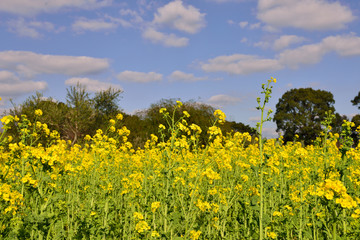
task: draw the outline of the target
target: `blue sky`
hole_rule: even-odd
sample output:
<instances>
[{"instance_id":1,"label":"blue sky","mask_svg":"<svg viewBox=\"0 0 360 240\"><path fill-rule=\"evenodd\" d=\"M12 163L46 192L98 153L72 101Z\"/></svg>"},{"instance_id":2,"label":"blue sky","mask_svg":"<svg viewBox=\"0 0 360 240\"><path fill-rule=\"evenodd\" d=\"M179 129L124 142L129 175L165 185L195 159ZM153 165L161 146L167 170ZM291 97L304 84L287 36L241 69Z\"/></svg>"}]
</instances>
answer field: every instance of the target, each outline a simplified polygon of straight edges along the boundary
<instances>
[{"instance_id":1,"label":"blue sky","mask_svg":"<svg viewBox=\"0 0 360 240\"><path fill-rule=\"evenodd\" d=\"M256 99L260 94L261 84L271 77L277 78L269 108L274 110L279 98L289 89L310 87L333 92L337 112L350 118L360 111L350 102L360 90L360 1L354 0L341 1L325 0L178 0L170 1L135 0L129 1L108 0L0 0L0 83L1 109L10 108L9 98L18 104L38 90L46 96L65 102L66 88L79 82L87 87L89 93L112 87L124 90L119 106L129 114L144 109L163 98L179 98L184 101L193 100L213 105L226 113L227 119L255 126L259 118ZM277 136L273 122L266 124L265 132L268 137Z\"/></svg>"}]
</instances>

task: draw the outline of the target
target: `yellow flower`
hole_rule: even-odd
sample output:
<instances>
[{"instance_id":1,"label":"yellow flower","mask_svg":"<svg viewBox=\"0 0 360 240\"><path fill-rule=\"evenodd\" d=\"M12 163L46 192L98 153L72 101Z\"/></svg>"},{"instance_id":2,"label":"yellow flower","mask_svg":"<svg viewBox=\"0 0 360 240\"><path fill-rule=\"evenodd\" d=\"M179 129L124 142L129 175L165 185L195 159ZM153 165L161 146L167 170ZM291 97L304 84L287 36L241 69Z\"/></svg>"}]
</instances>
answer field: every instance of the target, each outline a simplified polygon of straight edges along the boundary
<instances>
[{"instance_id":1,"label":"yellow flower","mask_svg":"<svg viewBox=\"0 0 360 240\"><path fill-rule=\"evenodd\" d=\"M7 125L8 124L14 120L13 116L9 115L6 115L8 116L4 116L0 121L4 124Z\"/></svg>"},{"instance_id":2,"label":"yellow flower","mask_svg":"<svg viewBox=\"0 0 360 240\"><path fill-rule=\"evenodd\" d=\"M166 108L161 108L159 111L160 115L161 114L167 110Z\"/></svg>"},{"instance_id":3,"label":"yellow flower","mask_svg":"<svg viewBox=\"0 0 360 240\"><path fill-rule=\"evenodd\" d=\"M183 111L183 113L188 119L190 116L190 115L187 111Z\"/></svg>"},{"instance_id":4,"label":"yellow flower","mask_svg":"<svg viewBox=\"0 0 360 240\"><path fill-rule=\"evenodd\" d=\"M143 220L144 218L142 214L138 212L134 212L134 214L133 215L136 220Z\"/></svg>"},{"instance_id":5,"label":"yellow flower","mask_svg":"<svg viewBox=\"0 0 360 240\"><path fill-rule=\"evenodd\" d=\"M276 239L277 235L275 232L267 232L268 237L272 239Z\"/></svg>"},{"instance_id":6,"label":"yellow flower","mask_svg":"<svg viewBox=\"0 0 360 240\"><path fill-rule=\"evenodd\" d=\"M183 105L181 101L176 101L178 107L181 107Z\"/></svg>"},{"instance_id":7,"label":"yellow flower","mask_svg":"<svg viewBox=\"0 0 360 240\"><path fill-rule=\"evenodd\" d=\"M156 210L160 207L161 203L159 202L153 202L151 205L151 210L154 214Z\"/></svg>"},{"instance_id":8,"label":"yellow flower","mask_svg":"<svg viewBox=\"0 0 360 240\"><path fill-rule=\"evenodd\" d=\"M118 113L116 117L118 120L122 120L123 119L123 115L120 113L119 114Z\"/></svg>"},{"instance_id":9,"label":"yellow flower","mask_svg":"<svg viewBox=\"0 0 360 240\"><path fill-rule=\"evenodd\" d=\"M226 115L219 109L217 109L214 113L214 115L218 120L219 123L222 124L225 122Z\"/></svg>"},{"instance_id":10,"label":"yellow flower","mask_svg":"<svg viewBox=\"0 0 360 240\"><path fill-rule=\"evenodd\" d=\"M95 211L91 211L90 216L92 216L96 215L96 212Z\"/></svg>"},{"instance_id":11,"label":"yellow flower","mask_svg":"<svg viewBox=\"0 0 360 240\"><path fill-rule=\"evenodd\" d=\"M282 213L278 211L274 211L273 216L276 217L281 217L282 215Z\"/></svg>"},{"instance_id":12,"label":"yellow flower","mask_svg":"<svg viewBox=\"0 0 360 240\"><path fill-rule=\"evenodd\" d=\"M42 110L41 109L37 109L36 111L35 109L35 115L38 116L42 116L43 114Z\"/></svg>"},{"instance_id":13,"label":"yellow flower","mask_svg":"<svg viewBox=\"0 0 360 240\"><path fill-rule=\"evenodd\" d=\"M159 124L159 129L164 129L165 130L166 129L164 125L163 124Z\"/></svg>"},{"instance_id":14,"label":"yellow flower","mask_svg":"<svg viewBox=\"0 0 360 240\"><path fill-rule=\"evenodd\" d=\"M160 234L156 231L152 231L151 236L152 237L156 237L154 238L159 237L160 237Z\"/></svg>"},{"instance_id":15,"label":"yellow flower","mask_svg":"<svg viewBox=\"0 0 360 240\"><path fill-rule=\"evenodd\" d=\"M116 123L114 119L110 119L109 122L111 125L115 125L115 123Z\"/></svg>"},{"instance_id":16,"label":"yellow flower","mask_svg":"<svg viewBox=\"0 0 360 240\"><path fill-rule=\"evenodd\" d=\"M117 129L113 126L112 125L109 129L110 132L115 132L116 130Z\"/></svg>"},{"instance_id":17,"label":"yellow flower","mask_svg":"<svg viewBox=\"0 0 360 240\"><path fill-rule=\"evenodd\" d=\"M190 232L190 236L191 240L195 240L199 239L200 236L202 232L200 231L191 230Z\"/></svg>"},{"instance_id":18,"label":"yellow flower","mask_svg":"<svg viewBox=\"0 0 360 240\"><path fill-rule=\"evenodd\" d=\"M148 223L144 221L141 221L137 223L135 227L135 229L138 233L142 233L151 229L148 224Z\"/></svg>"}]
</instances>

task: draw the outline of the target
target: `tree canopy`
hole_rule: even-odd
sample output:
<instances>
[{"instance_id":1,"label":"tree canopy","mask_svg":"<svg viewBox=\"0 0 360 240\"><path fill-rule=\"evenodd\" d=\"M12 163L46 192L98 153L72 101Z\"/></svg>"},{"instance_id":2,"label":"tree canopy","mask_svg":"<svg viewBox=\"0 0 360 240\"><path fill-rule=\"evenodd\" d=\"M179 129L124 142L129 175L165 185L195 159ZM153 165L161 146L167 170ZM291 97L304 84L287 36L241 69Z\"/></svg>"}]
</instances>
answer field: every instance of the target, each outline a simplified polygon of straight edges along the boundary
<instances>
[{"instance_id":1,"label":"tree canopy","mask_svg":"<svg viewBox=\"0 0 360 240\"><path fill-rule=\"evenodd\" d=\"M358 106L358 109L360 109L360 90L358 94L358 95L353 98L355 99L351 100L351 102L354 106Z\"/></svg>"},{"instance_id":2,"label":"tree canopy","mask_svg":"<svg viewBox=\"0 0 360 240\"><path fill-rule=\"evenodd\" d=\"M277 132L283 132L284 142L294 140L296 134L298 135L300 140L304 141L306 145L311 143L321 133L321 122L324 118L327 111L335 112L333 94L327 91L321 90L314 90L311 88L301 88L297 89L291 89L283 94L276 106L276 111L273 119L277 126Z\"/></svg>"},{"instance_id":3,"label":"tree canopy","mask_svg":"<svg viewBox=\"0 0 360 240\"><path fill-rule=\"evenodd\" d=\"M195 124L201 128L202 132L199 137L199 144L207 144L208 140L207 132L209 127L211 127L215 120L214 114L215 108L207 104L193 101L192 100L184 102L180 108L175 108L179 99L162 99L155 103L151 104L149 108L134 114L127 114L123 112L119 106L119 102L122 91L110 88L106 90L97 92L93 95L86 91L86 87L79 84L78 85L67 88L66 103L59 102L51 98L44 98L42 93L37 93L15 108L9 113L14 116L26 115L30 121L36 120L47 124L51 130L55 130L59 132L62 139L69 140L74 144L81 143L86 135L94 135L97 129L102 129L104 132L108 128L110 119L115 119L117 114L121 113L123 116L123 120L116 123L116 128L120 128L125 125L130 131L128 138L135 148L142 148L152 133L160 137L159 130L159 124L167 125L163 115L158 111L162 108L166 108L169 113L174 113L175 122L184 115L184 110L190 115L186 120L188 125ZM247 125L233 121L226 121L220 127L223 133L234 132L247 132L254 134L254 129ZM42 110L43 114L39 116L34 115L37 109Z\"/></svg>"}]
</instances>

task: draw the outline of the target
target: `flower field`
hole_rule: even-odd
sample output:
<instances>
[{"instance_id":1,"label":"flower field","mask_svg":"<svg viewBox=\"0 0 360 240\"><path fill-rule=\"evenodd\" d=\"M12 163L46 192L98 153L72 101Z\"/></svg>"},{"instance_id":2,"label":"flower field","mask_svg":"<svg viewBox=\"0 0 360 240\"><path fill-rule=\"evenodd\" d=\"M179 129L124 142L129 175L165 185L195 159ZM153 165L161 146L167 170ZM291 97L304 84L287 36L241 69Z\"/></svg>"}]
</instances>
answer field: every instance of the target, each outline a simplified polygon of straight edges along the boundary
<instances>
[{"instance_id":1,"label":"flower field","mask_svg":"<svg viewBox=\"0 0 360 240\"><path fill-rule=\"evenodd\" d=\"M61 140L58 133L48 129L46 123L30 122L23 116L15 117L7 116L2 119L4 132L1 137L0 172L0 239L202 239L360 239L360 147L353 148L343 145L337 148L337 142L347 137L331 133L329 128L324 128L324 134L312 145L305 147L295 140L284 145L281 138L264 141L244 133L235 133L224 136L217 126L225 120L225 115L219 109L214 113L217 120L208 131L209 143L205 146L198 146L197 137L202 130L196 124L187 125L187 111L177 122L166 109L160 109L168 122L168 126L160 125L158 136L152 135L143 149L133 149L127 138L130 133L125 126L115 127L122 119L121 115L110 121L107 131L98 130L94 136L85 136L86 143L81 146ZM18 142L10 136L5 137L6 129L15 122L22 135ZM171 132L171 138L165 141L162 137L165 131ZM352 123L345 122L344 135ZM176 108L181 110L181 101ZM42 115L41 109L35 114Z\"/></svg>"}]
</instances>

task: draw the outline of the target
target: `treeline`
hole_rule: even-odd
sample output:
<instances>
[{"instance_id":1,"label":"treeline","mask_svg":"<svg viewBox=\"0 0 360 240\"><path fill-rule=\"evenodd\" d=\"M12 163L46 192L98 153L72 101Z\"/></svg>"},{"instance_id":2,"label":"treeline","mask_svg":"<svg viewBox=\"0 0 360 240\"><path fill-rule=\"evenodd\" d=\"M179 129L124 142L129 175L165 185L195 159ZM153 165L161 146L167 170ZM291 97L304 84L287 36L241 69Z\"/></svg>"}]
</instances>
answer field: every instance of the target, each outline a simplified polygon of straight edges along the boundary
<instances>
[{"instance_id":1,"label":"treeline","mask_svg":"<svg viewBox=\"0 0 360 240\"><path fill-rule=\"evenodd\" d=\"M207 131L212 125L215 120L213 113L216 109L209 105L192 101L183 102L183 107L174 111L177 99L163 99L156 103L152 104L148 109L140 111L135 114L126 114L119 106L122 91L110 88L106 90L97 92L93 96L88 92L84 86L78 84L67 89L66 102L59 102L51 98L44 98L42 94L38 92L34 95L29 97L21 104L10 110L9 115L16 116L26 115L30 122L38 121L47 124L49 129L58 131L62 139L71 141L72 144L82 144L86 135L93 136L99 128L106 132L110 124L110 119L115 119L121 115L121 121L117 121L115 126L118 130L125 126L131 132L127 140L132 143L134 148L142 148L152 133L160 137L159 130L159 124L167 125L162 115L159 111L162 108L166 108L169 113L174 113L175 120L179 119L185 110L190 116L186 120L189 126L193 123L197 125L203 130L199 137L199 143L205 145L207 142ZM220 126L223 134L234 132L248 132L253 134L257 131L246 124L231 121L227 121ZM19 128L14 126L6 132L7 134L20 138ZM41 116L34 114L37 109L43 110Z\"/></svg>"},{"instance_id":2,"label":"treeline","mask_svg":"<svg viewBox=\"0 0 360 240\"><path fill-rule=\"evenodd\" d=\"M94 135L97 129L107 130L110 119L114 119L121 114L122 120L117 122L115 127L119 129L125 126L130 132L128 139L135 148L142 148L153 133L159 137L159 124L167 125L165 120L159 112L161 108L166 108L169 113L174 113L175 121L181 117L184 110L191 116L186 119L188 125L195 124L201 127L202 131L199 137L199 143L204 145L208 142L207 131L215 120L213 113L216 109L209 105L192 101L183 102L183 107L175 109L177 99L163 99L146 109L131 115L124 112L119 106L122 91L110 88L96 93L92 96L84 86L78 84L67 89L66 102L58 102L51 98L44 98L41 93L36 93L21 104L10 110L10 115L17 116L26 115L31 122L35 120L47 124L49 129L58 131L62 139L69 140L73 144L82 144L86 135ZM277 103L273 119L277 126L277 132L282 136L285 142L292 141L296 138L306 145L312 144L324 129L324 120L331 121L332 132L341 135L343 121L352 121L352 137L356 146L359 140L360 122L360 113L350 119L346 116L338 113L334 107L335 101L332 93L324 90L315 90L311 88L290 89L284 93ZM252 135L256 134L256 130L248 125L232 121L227 121L219 126L224 134L232 132L248 132ZM352 105L357 106L360 110L360 93L351 100ZM19 129L14 127L7 131L13 136L21 136ZM43 113L40 117L35 115L35 109L41 109Z\"/></svg>"}]
</instances>

